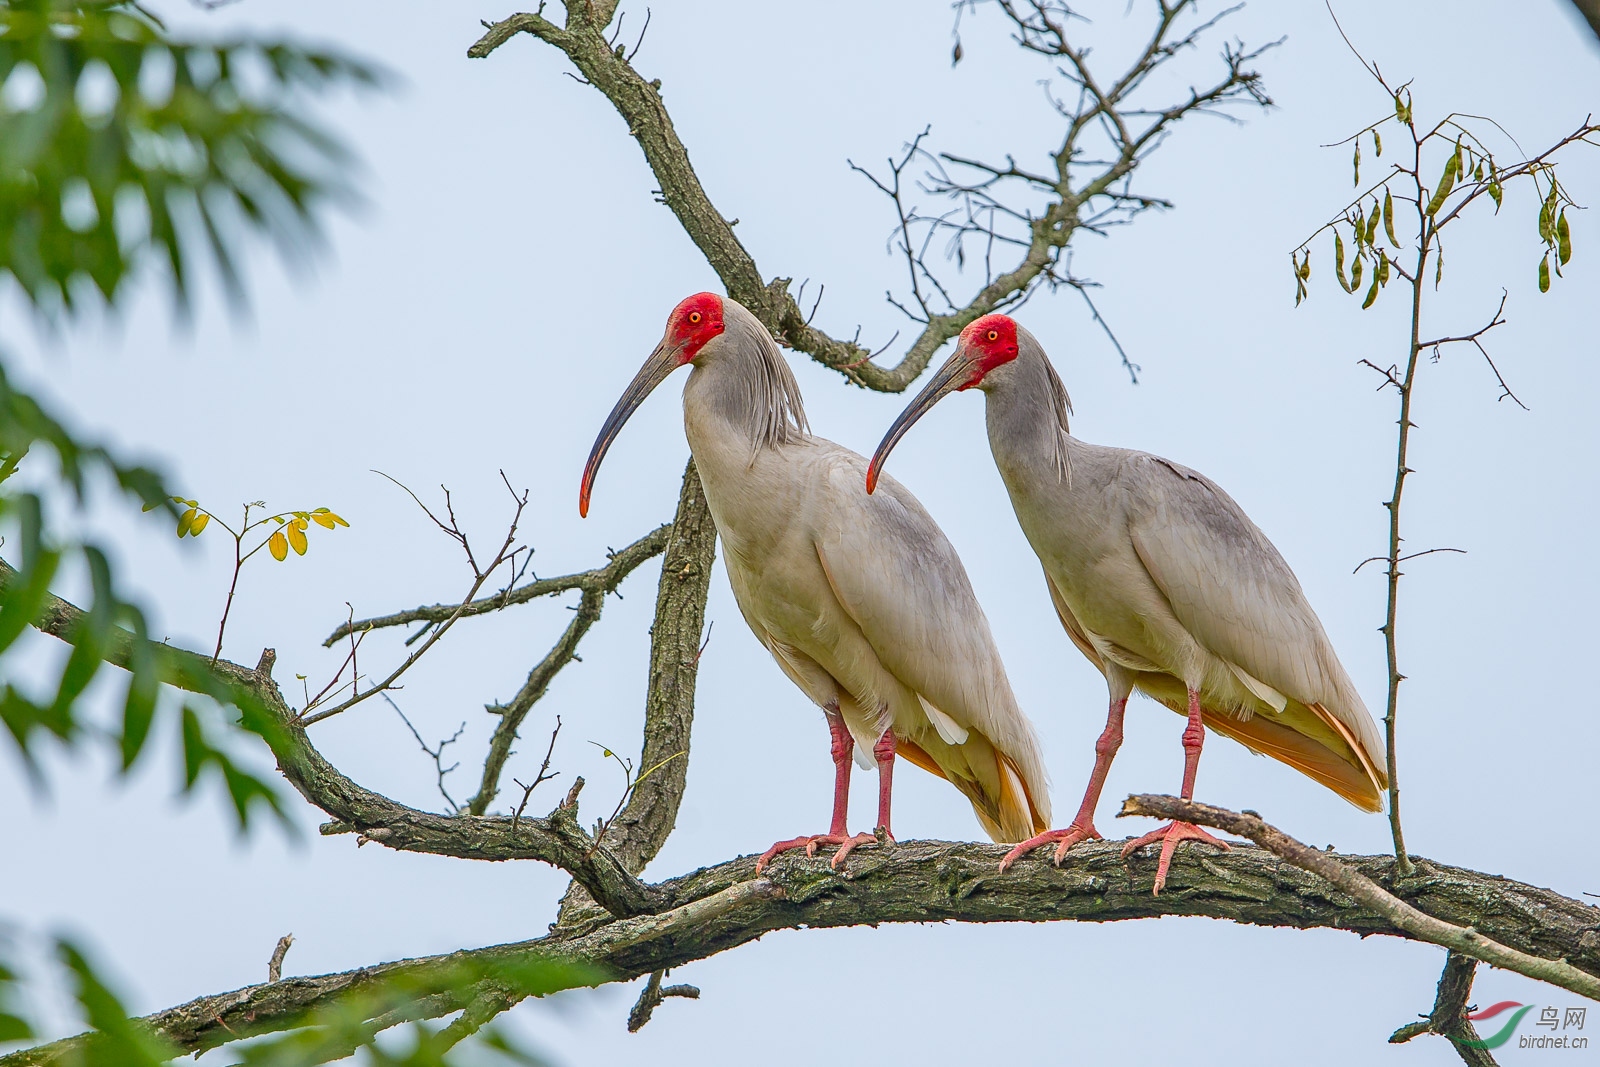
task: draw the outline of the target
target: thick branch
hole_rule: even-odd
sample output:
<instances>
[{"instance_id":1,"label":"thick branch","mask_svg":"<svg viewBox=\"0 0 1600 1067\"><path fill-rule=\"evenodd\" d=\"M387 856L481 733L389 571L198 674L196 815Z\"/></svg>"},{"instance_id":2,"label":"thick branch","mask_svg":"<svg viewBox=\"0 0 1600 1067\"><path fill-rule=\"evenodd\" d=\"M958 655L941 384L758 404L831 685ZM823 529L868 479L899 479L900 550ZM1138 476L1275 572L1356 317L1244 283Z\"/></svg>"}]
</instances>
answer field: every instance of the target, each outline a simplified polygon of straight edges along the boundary
<instances>
[{"instance_id":1,"label":"thick branch","mask_svg":"<svg viewBox=\"0 0 1600 1067\"><path fill-rule=\"evenodd\" d=\"M272 741L280 772L308 801L337 820L324 833L357 832L364 838L400 850L480 860L535 859L565 869L614 915L635 915L663 909L658 892L635 878L608 848L597 846L577 825L575 793L546 819L518 819L503 817L444 816L414 809L358 785L329 763L315 748L268 673L181 650L172 650L179 658L245 686L256 693L280 727ZM59 597L50 596L34 625L43 632L62 639L69 638L83 616L82 610ZM132 634L120 630L105 644L105 661L124 668L129 664ZM0 579L8 579L16 573L0 561ZM185 678L166 679L180 688L189 688Z\"/></svg>"},{"instance_id":2,"label":"thick branch","mask_svg":"<svg viewBox=\"0 0 1600 1067\"><path fill-rule=\"evenodd\" d=\"M831 870L824 858L780 857L760 880L754 877L754 857L741 857L653 887L672 908L657 915L615 920L592 908L581 923L564 926L542 939L316 977L292 979L205 998L149 1017L147 1023L186 1050L200 1051L249 1035L286 1029L342 993L449 961L505 962L544 959L586 963L610 981L626 981L732 949L774 930L907 922L1115 921L1169 915L1203 916L1265 926L1332 929L1417 939L1386 914L1262 848L1241 845L1219 856L1198 848L1179 848L1161 897L1151 893L1156 858L1140 853L1124 861L1120 842L1088 842L1073 849L1060 869L1046 859L1027 857L1003 876L997 871L1002 845L918 841L854 853L846 877ZM1418 874L1395 885L1394 894L1409 906L1454 925L1474 924L1483 935L1523 953L1562 957L1589 975L1600 975L1600 910L1551 892L1490 875L1417 860ZM1385 856L1331 856L1355 873L1376 883L1393 879L1394 858ZM66 1042L0 1058L0 1067L60 1062ZM469 996L430 1004L436 1018L464 1008Z\"/></svg>"},{"instance_id":3,"label":"thick branch","mask_svg":"<svg viewBox=\"0 0 1600 1067\"><path fill-rule=\"evenodd\" d=\"M716 547L716 532L693 460L685 469L672 536L663 561L651 638L649 675L639 773L657 768L634 789L628 804L607 832L605 843L628 870L637 873L660 851L675 824L686 781L705 610Z\"/></svg>"}]
</instances>

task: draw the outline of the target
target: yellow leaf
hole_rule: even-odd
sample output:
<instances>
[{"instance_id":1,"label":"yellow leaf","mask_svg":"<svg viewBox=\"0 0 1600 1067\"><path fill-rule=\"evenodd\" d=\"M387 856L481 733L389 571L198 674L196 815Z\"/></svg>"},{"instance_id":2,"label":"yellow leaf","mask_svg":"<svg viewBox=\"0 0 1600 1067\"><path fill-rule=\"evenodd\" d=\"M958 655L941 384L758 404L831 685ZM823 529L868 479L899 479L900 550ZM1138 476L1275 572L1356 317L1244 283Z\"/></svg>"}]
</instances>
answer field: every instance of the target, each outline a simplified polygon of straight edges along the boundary
<instances>
[{"instance_id":1,"label":"yellow leaf","mask_svg":"<svg viewBox=\"0 0 1600 1067\"><path fill-rule=\"evenodd\" d=\"M338 515L330 512L329 514L335 523L341 526L348 527L350 524L344 519Z\"/></svg>"},{"instance_id":2,"label":"yellow leaf","mask_svg":"<svg viewBox=\"0 0 1600 1067\"><path fill-rule=\"evenodd\" d=\"M334 520L324 513L313 513L311 517L318 525L330 530L336 527Z\"/></svg>"},{"instance_id":3,"label":"yellow leaf","mask_svg":"<svg viewBox=\"0 0 1600 1067\"><path fill-rule=\"evenodd\" d=\"M286 558L288 550L287 542L282 531L275 531L268 540L269 551L275 559L282 561Z\"/></svg>"},{"instance_id":4,"label":"yellow leaf","mask_svg":"<svg viewBox=\"0 0 1600 1067\"><path fill-rule=\"evenodd\" d=\"M197 516L197 511L194 507L190 507L178 519L176 531L177 537L180 539L190 532L191 527Z\"/></svg>"},{"instance_id":5,"label":"yellow leaf","mask_svg":"<svg viewBox=\"0 0 1600 1067\"><path fill-rule=\"evenodd\" d=\"M209 521L210 517L209 513L200 512L195 518L191 524L189 532L191 537L198 537L207 525Z\"/></svg>"},{"instance_id":6,"label":"yellow leaf","mask_svg":"<svg viewBox=\"0 0 1600 1067\"><path fill-rule=\"evenodd\" d=\"M282 532L287 533L288 541L298 555L304 555L308 548L307 540L298 519L296 522L288 524Z\"/></svg>"}]
</instances>

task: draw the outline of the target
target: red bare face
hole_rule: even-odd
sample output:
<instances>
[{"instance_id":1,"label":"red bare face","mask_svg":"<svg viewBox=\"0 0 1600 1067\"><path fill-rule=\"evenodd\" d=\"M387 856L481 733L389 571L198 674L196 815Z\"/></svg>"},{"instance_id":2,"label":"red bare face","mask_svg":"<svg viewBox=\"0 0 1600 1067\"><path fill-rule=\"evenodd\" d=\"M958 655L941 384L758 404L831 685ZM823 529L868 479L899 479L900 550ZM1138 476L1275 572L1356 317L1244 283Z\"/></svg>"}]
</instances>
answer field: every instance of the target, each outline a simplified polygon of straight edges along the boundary
<instances>
[{"instance_id":1,"label":"red bare face","mask_svg":"<svg viewBox=\"0 0 1600 1067\"><path fill-rule=\"evenodd\" d=\"M1016 358L1018 351L1017 323L1005 314L989 314L970 323L961 333L959 347L965 350L971 359L971 371L966 381L956 388L963 390L977 386L989 371Z\"/></svg>"},{"instance_id":2,"label":"red bare face","mask_svg":"<svg viewBox=\"0 0 1600 1067\"><path fill-rule=\"evenodd\" d=\"M725 326L722 298L712 293L701 292L684 299L669 316L667 334L672 343L681 346L679 364L692 362L706 343L724 332Z\"/></svg>"}]
</instances>

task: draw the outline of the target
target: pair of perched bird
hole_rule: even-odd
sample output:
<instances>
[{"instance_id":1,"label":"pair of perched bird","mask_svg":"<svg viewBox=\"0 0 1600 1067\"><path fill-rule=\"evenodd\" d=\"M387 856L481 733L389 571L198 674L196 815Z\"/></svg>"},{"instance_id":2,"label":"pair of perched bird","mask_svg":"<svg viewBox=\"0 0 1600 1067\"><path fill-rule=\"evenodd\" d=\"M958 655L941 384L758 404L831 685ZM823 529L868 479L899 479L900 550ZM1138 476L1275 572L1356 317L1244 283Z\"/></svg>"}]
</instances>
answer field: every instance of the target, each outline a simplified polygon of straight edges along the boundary
<instances>
[{"instance_id":1,"label":"pair of perched bird","mask_svg":"<svg viewBox=\"0 0 1600 1067\"><path fill-rule=\"evenodd\" d=\"M1000 869L1036 847L1055 842L1057 864L1073 844L1098 837L1093 815L1121 737L1126 702L1135 687L1185 717L1182 797L1190 799L1207 726L1298 769L1363 809L1380 811L1386 783L1381 736L1292 572L1273 545L1224 491L1196 471L1146 453L1089 444L1069 435L1067 391L1038 341L1006 314L982 316L962 330L955 352L889 429L872 460L809 433L796 380L766 327L736 301L705 292L681 301L669 317L665 334L601 428L584 472L579 505L585 515L599 462L631 414L675 369L694 366L684 390L685 427L738 606L787 677L824 710L836 772L830 831L779 841L760 858L758 868L788 849L835 846L834 866L875 834L849 834L846 815L852 756L870 751L879 773L878 829L889 837L893 767L897 755L947 780L969 799L983 828L996 841L1016 844ZM1082 805L1067 827L1052 830L1046 774L1033 728L1016 703L987 621L954 548L914 495L881 469L894 444L944 395L972 387L985 392L990 446L1021 527L1043 566L1049 596L1070 639L1106 678L1111 703ZM1175 821L1129 843L1125 851L1160 843L1155 892L1163 887L1175 846L1186 838L1227 846L1192 824Z\"/></svg>"}]
</instances>

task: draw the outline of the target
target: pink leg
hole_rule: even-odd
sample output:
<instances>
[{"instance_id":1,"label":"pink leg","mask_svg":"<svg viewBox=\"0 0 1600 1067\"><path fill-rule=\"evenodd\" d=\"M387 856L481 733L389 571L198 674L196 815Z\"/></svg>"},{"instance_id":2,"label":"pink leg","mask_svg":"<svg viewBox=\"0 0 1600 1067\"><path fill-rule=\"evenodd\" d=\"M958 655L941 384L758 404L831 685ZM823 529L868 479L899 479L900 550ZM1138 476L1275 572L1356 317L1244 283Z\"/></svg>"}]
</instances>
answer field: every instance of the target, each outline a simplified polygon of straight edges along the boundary
<instances>
[{"instance_id":1,"label":"pink leg","mask_svg":"<svg viewBox=\"0 0 1600 1067\"><path fill-rule=\"evenodd\" d=\"M1214 845L1224 850L1230 848L1227 844L1191 823L1174 821L1157 830L1130 841L1123 849L1123 856L1144 845L1160 841L1162 846L1153 891L1157 896L1164 886L1171 860L1178 843L1183 840L1195 840ZM1188 723L1182 737L1185 754L1185 766L1181 797L1186 800L1192 799L1195 780L1204 737L1204 730L1198 692L1190 688L1188 692L1189 708Z\"/></svg>"},{"instance_id":2,"label":"pink leg","mask_svg":"<svg viewBox=\"0 0 1600 1067\"><path fill-rule=\"evenodd\" d=\"M831 754L835 767L835 779L832 820L828 834L801 836L776 843L757 859L756 874L762 873L774 857L783 852L805 847L808 855L815 855L818 845L845 845L856 841L847 832L847 811L854 742L835 705L823 708L831 736Z\"/></svg>"},{"instance_id":3,"label":"pink leg","mask_svg":"<svg viewBox=\"0 0 1600 1067\"><path fill-rule=\"evenodd\" d=\"M1020 857L1045 844L1059 842L1053 861L1059 866L1069 848L1082 841L1102 837L1093 824L1093 818L1109 769L1122 741L1124 716L1127 700L1125 696L1110 702L1106 727L1095 745L1096 759L1082 803L1076 816L1066 828L1047 831L1017 845L1000 862L1000 872L1004 872Z\"/></svg>"}]
</instances>

